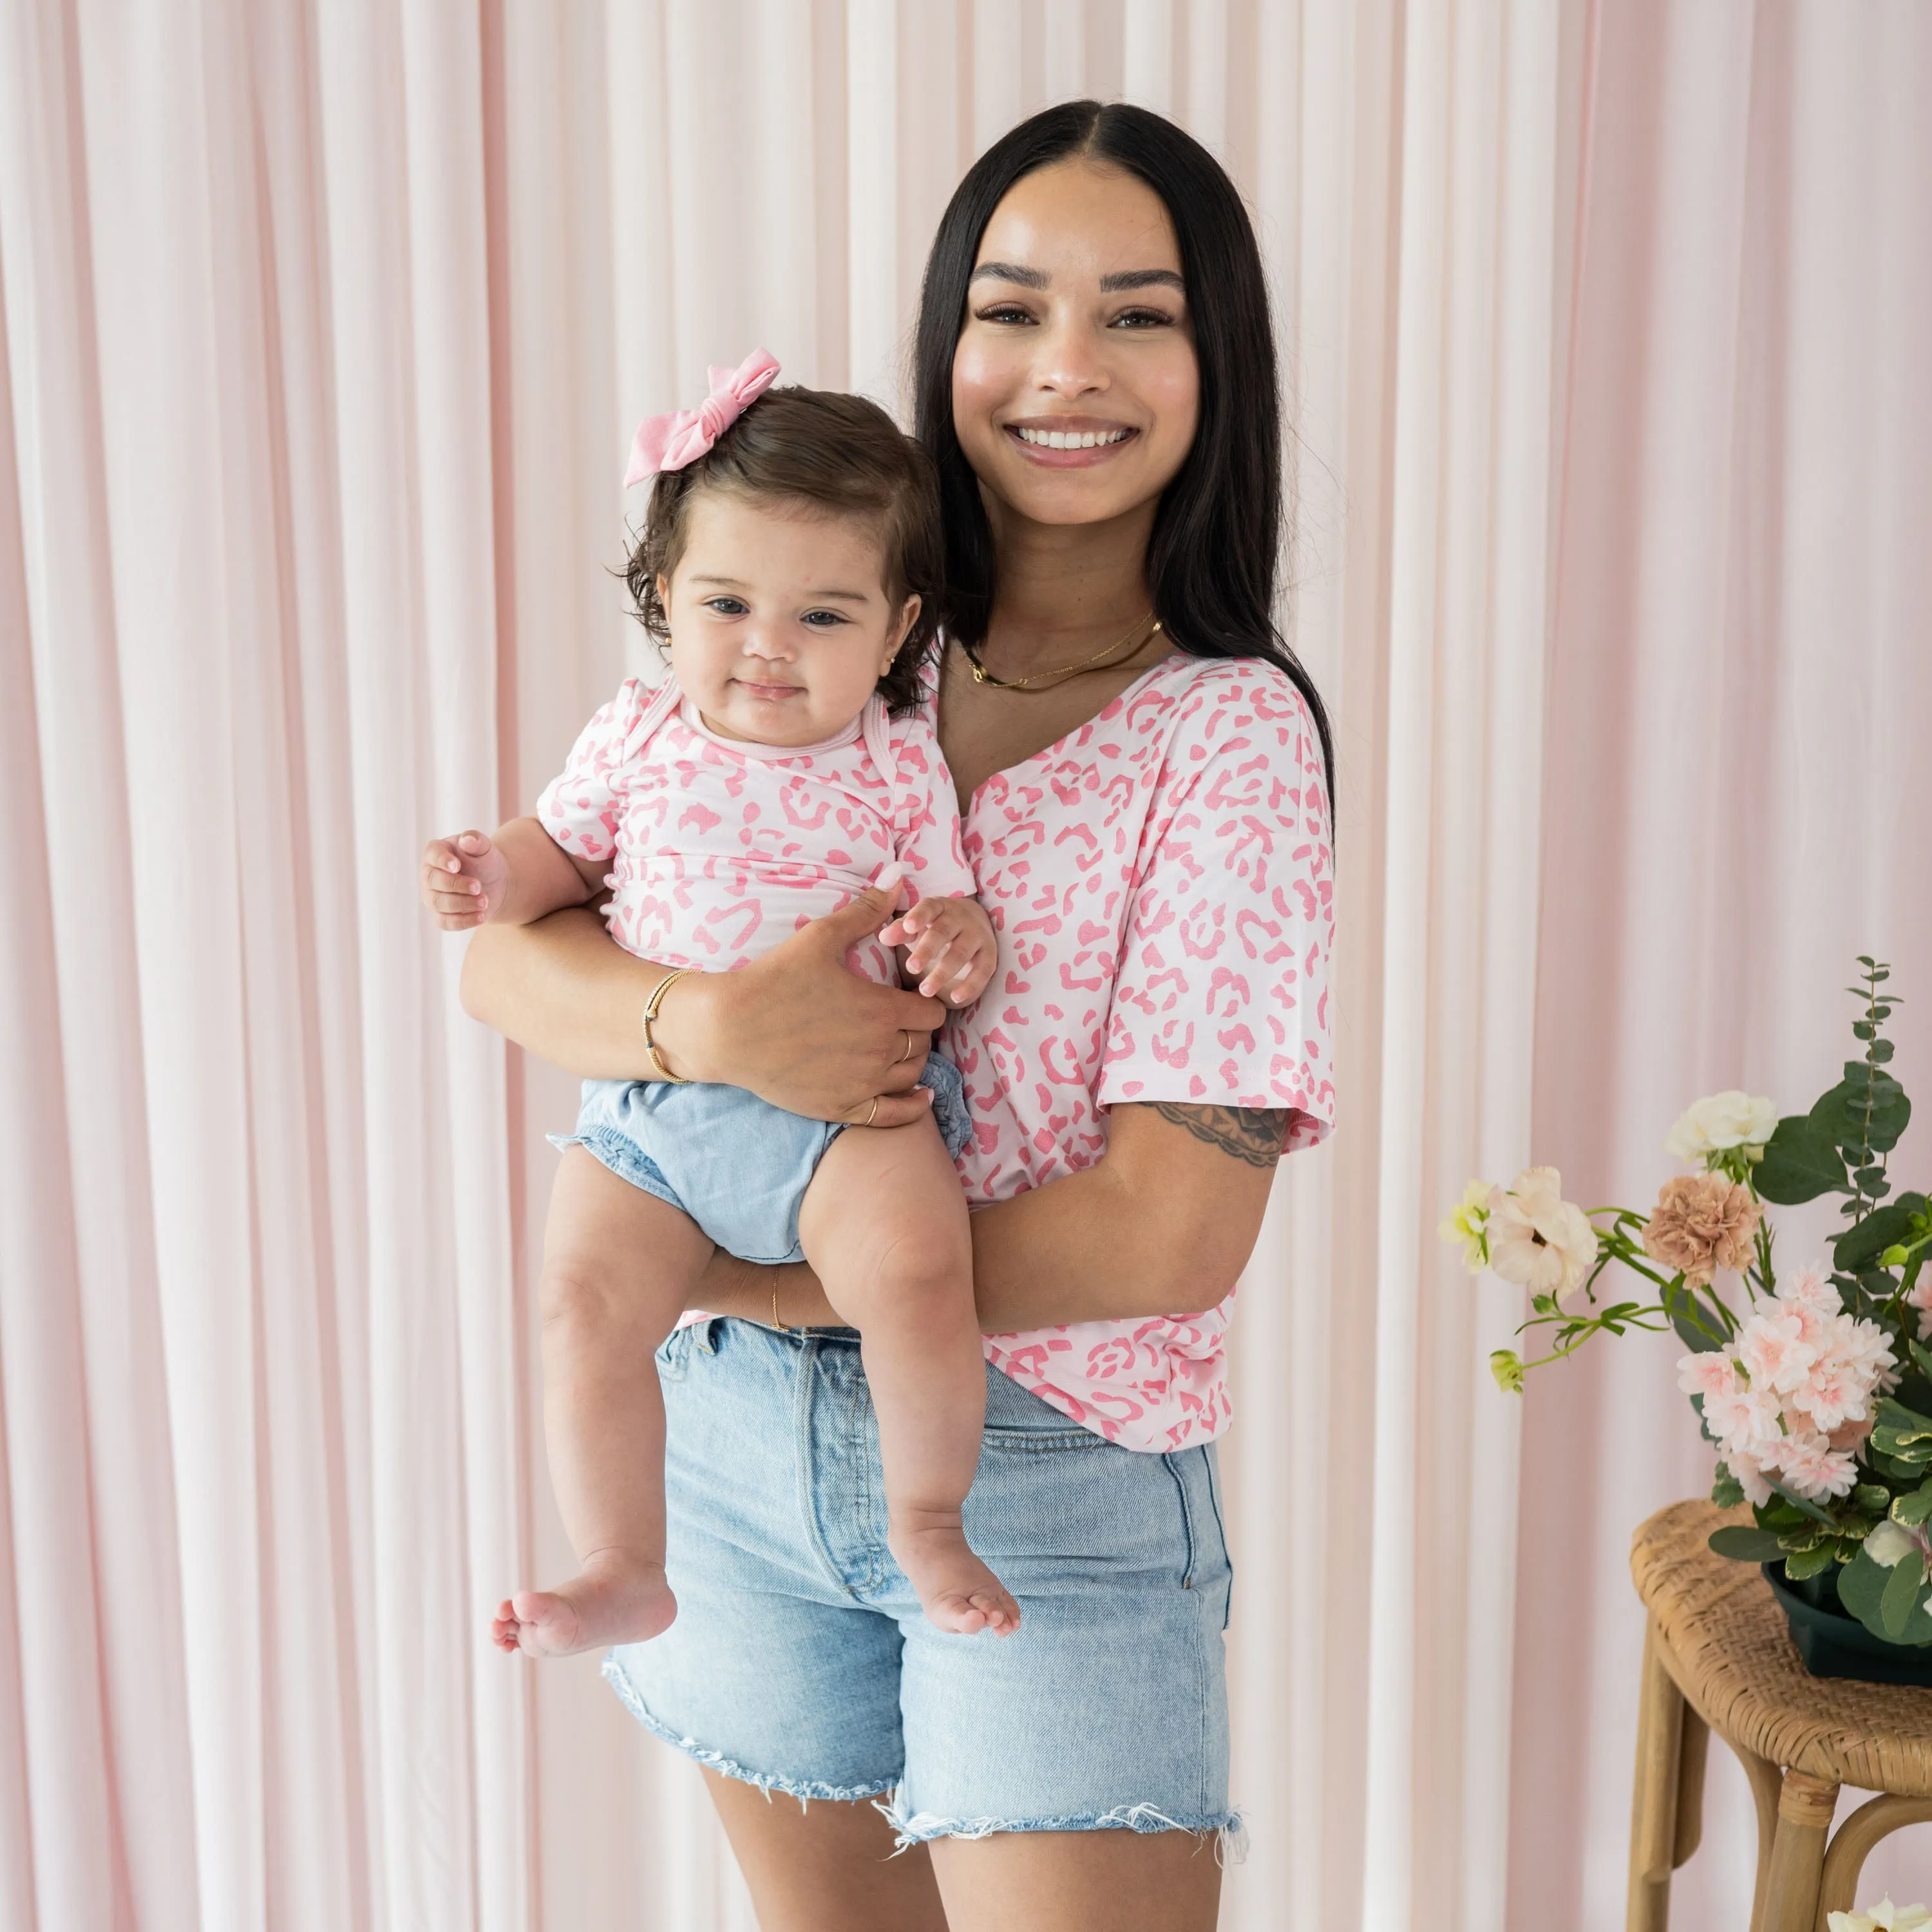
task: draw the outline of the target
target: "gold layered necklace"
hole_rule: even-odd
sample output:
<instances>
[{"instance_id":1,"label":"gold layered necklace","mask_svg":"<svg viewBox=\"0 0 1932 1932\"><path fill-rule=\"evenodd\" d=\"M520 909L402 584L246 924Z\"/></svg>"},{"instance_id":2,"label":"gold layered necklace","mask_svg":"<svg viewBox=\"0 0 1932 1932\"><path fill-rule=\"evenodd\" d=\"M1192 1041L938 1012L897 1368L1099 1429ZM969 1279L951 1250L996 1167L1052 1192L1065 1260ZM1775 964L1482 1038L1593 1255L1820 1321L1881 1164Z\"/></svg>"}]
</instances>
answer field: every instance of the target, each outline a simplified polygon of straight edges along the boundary
<instances>
[{"instance_id":1,"label":"gold layered necklace","mask_svg":"<svg viewBox=\"0 0 1932 1932\"><path fill-rule=\"evenodd\" d=\"M1063 680L1093 670L1107 668L1129 660L1162 629L1160 620L1155 619L1146 630L1151 612L1138 620L1121 638L1090 657L1070 664L1013 679L1003 679L990 672L974 646L962 639L959 645L970 665L974 682L1003 690L1027 691L1048 680Z\"/></svg>"}]
</instances>

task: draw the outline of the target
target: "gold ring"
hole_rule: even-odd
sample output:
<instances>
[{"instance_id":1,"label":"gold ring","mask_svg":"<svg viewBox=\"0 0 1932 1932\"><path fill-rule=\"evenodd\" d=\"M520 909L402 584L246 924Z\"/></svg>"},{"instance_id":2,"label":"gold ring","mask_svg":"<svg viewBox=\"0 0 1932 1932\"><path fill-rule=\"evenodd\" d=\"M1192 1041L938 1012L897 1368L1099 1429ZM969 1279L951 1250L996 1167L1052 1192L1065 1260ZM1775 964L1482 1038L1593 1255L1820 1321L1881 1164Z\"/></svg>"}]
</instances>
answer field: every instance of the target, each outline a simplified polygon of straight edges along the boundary
<instances>
[{"instance_id":1,"label":"gold ring","mask_svg":"<svg viewBox=\"0 0 1932 1932\"><path fill-rule=\"evenodd\" d=\"M869 1127L875 1118L878 1103L878 1096L874 1096L872 1100L866 1120L860 1124L862 1126Z\"/></svg>"},{"instance_id":2,"label":"gold ring","mask_svg":"<svg viewBox=\"0 0 1932 1932\"><path fill-rule=\"evenodd\" d=\"M902 1028L901 1031L904 1043L902 1051L892 1064L896 1065L903 1063L911 1057L913 1051L913 1036L910 1030Z\"/></svg>"}]
</instances>

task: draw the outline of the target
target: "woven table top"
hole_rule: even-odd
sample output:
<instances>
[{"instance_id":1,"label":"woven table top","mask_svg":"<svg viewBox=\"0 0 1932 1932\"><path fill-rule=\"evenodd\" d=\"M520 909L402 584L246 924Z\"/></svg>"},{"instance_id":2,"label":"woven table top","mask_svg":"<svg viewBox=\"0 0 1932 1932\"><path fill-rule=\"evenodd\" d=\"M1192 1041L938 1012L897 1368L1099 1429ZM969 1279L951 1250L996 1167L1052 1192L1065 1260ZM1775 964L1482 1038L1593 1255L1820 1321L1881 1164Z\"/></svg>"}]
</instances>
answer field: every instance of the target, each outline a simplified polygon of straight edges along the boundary
<instances>
[{"instance_id":1,"label":"woven table top","mask_svg":"<svg viewBox=\"0 0 1932 1932\"><path fill-rule=\"evenodd\" d=\"M1660 1628L1682 1672L1681 1686L1707 1721L1730 1742L1772 1762L1862 1790L1932 1797L1932 1689L1814 1678L1804 1670L1791 1640L1786 1618L1757 1566L1715 1556L1705 1546L1710 1532L1727 1523L1751 1522L1748 1508L1726 1510L1700 1499L1669 1505L1640 1526L1634 1539L1630 1565L1638 1592Z\"/></svg>"}]
</instances>

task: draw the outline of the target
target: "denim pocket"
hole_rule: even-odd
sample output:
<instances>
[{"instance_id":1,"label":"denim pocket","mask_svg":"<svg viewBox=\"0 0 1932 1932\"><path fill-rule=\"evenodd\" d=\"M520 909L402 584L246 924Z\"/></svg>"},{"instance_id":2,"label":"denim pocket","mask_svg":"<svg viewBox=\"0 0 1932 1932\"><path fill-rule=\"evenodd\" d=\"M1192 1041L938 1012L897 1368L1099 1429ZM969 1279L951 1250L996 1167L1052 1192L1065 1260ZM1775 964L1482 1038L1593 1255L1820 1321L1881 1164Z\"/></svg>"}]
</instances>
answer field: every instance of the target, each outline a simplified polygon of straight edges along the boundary
<instances>
[{"instance_id":1,"label":"denim pocket","mask_svg":"<svg viewBox=\"0 0 1932 1932\"><path fill-rule=\"evenodd\" d=\"M1060 1429L1043 1430L988 1424L982 1430L982 1444L987 1450L1030 1454L1070 1453L1107 1450L1114 1446L1094 1432L1073 1424Z\"/></svg>"},{"instance_id":2,"label":"denim pocket","mask_svg":"<svg viewBox=\"0 0 1932 1932\"><path fill-rule=\"evenodd\" d=\"M692 1324L675 1329L655 1353L661 1380L681 1380L687 1372L691 1351L701 1324Z\"/></svg>"}]
</instances>

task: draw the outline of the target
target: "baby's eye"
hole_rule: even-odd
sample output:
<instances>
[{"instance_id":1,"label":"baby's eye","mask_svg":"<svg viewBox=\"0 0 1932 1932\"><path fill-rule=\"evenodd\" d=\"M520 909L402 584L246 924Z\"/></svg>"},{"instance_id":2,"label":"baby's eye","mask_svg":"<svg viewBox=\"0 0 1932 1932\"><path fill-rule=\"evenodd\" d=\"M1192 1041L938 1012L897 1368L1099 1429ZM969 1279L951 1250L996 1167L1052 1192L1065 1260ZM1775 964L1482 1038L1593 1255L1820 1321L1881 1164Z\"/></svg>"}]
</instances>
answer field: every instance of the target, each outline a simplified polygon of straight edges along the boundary
<instances>
[{"instance_id":1,"label":"baby's eye","mask_svg":"<svg viewBox=\"0 0 1932 1932\"><path fill-rule=\"evenodd\" d=\"M704 600L704 607L712 610L722 616L735 616L746 614L749 608L742 600L727 594L722 594Z\"/></svg>"},{"instance_id":2,"label":"baby's eye","mask_svg":"<svg viewBox=\"0 0 1932 1932\"><path fill-rule=\"evenodd\" d=\"M829 610L814 610L803 614L802 622L814 628L830 628L845 624L850 620L842 613Z\"/></svg>"}]
</instances>

